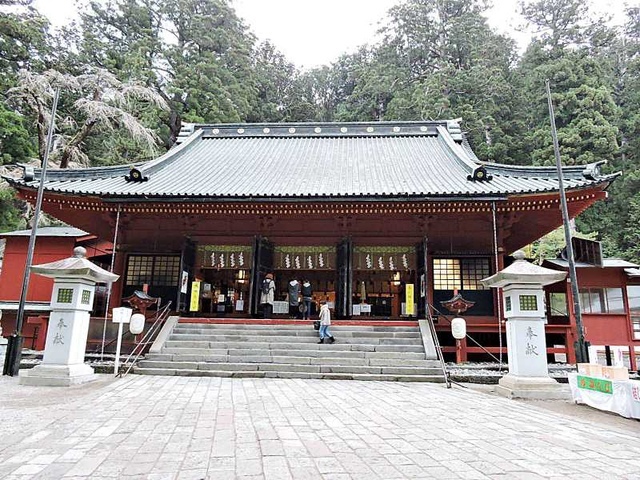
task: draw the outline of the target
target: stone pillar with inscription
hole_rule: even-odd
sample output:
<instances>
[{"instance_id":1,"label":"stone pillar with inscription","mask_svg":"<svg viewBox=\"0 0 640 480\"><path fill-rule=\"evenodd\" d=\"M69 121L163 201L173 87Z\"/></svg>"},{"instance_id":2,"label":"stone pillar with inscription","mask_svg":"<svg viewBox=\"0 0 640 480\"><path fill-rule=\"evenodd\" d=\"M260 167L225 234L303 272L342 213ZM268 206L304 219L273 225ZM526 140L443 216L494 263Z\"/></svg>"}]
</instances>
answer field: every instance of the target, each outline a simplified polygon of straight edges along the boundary
<instances>
[{"instance_id":1,"label":"stone pillar with inscription","mask_svg":"<svg viewBox=\"0 0 640 480\"><path fill-rule=\"evenodd\" d=\"M95 284L99 282L110 283L120 278L85 259L86 251L83 247L75 247L73 257L50 263L32 267L32 272L55 279L51 301L51 311L44 355L42 363L32 369L20 371L20 383L27 385L66 386L92 381L96 378L93 369L84 363L90 316L94 298Z\"/></svg>"},{"instance_id":2,"label":"stone pillar with inscription","mask_svg":"<svg viewBox=\"0 0 640 480\"><path fill-rule=\"evenodd\" d=\"M545 307L544 286L564 280L567 273L544 268L526 261L524 252L516 251L513 255L515 259L514 263L492 276L481 281L485 286L503 289L503 310L506 321L506 329L509 373L500 379L496 392L512 398L551 399L568 397L567 391L556 381L549 376L546 350L545 327Z\"/></svg>"}]
</instances>

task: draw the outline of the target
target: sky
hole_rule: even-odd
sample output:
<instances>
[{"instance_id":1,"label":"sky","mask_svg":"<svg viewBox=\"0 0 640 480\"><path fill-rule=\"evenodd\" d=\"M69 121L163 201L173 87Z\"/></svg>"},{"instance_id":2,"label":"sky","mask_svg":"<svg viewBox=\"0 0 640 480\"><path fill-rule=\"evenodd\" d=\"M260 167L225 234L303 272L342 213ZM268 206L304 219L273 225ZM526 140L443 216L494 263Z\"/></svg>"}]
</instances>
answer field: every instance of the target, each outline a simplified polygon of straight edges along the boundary
<instances>
[{"instance_id":1,"label":"sky","mask_svg":"<svg viewBox=\"0 0 640 480\"><path fill-rule=\"evenodd\" d=\"M354 52L361 45L375 43L380 20L384 19L386 12L399 0L232 0L238 14L260 40L269 39L289 60L299 67L308 68L330 64L342 54ZM522 45L526 45L529 34L514 31L524 23L517 11L518 0L494 0L488 18L489 24L501 33L508 33ZM38 10L49 18L54 26L61 26L76 17L75 0L35 0L34 4ZM597 10L614 14L621 19L625 0L594 0L594 6Z\"/></svg>"}]
</instances>

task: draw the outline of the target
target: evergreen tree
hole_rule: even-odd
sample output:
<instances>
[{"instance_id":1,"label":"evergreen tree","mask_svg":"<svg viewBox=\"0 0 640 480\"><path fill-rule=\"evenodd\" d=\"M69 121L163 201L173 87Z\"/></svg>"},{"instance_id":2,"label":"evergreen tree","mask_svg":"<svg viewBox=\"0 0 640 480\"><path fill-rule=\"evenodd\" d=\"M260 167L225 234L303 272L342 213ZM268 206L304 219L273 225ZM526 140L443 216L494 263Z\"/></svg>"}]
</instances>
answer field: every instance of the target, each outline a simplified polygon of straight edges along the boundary
<instances>
[{"instance_id":1,"label":"evergreen tree","mask_svg":"<svg viewBox=\"0 0 640 480\"><path fill-rule=\"evenodd\" d=\"M253 68L257 92L255 103L246 120L250 122L286 122L309 121L314 119L315 109L314 103L306 94L299 70L280 52L276 49L274 45L267 41L259 45L253 53Z\"/></svg>"},{"instance_id":2,"label":"evergreen tree","mask_svg":"<svg viewBox=\"0 0 640 480\"><path fill-rule=\"evenodd\" d=\"M121 80L142 79L162 96L171 109L162 119L168 133L165 141L167 148L174 143L183 122L234 122L246 120L256 102L257 92L251 60L252 49L254 40L226 0L112 0L105 5L95 1L90 2L86 12L81 16L82 34L80 49L84 58L115 74Z\"/></svg>"}]
</instances>

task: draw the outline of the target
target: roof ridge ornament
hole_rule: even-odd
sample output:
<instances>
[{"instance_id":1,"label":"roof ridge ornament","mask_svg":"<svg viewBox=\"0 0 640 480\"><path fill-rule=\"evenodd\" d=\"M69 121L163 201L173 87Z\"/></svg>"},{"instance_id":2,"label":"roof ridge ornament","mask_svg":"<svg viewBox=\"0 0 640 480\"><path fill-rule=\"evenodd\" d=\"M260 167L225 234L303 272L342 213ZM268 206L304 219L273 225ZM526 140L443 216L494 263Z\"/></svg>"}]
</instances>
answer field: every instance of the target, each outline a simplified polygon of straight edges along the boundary
<instances>
[{"instance_id":1,"label":"roof ridge ornament","mask_svg":"<svg viewBox=\"0 0 640 480\"><path fill-rule=\"evenodd\" d=\"M463 133L461 128L460 123L462 119L460 118L451 120L447 120L446 123L447 129L454 141L458 142L462 142L464 139Z\"/></svg>"},{"instance_id":2,"label":"roof ridge ornament","mask_svg":"<svg viewBox=\"0 0 640 480\"><path fill-rule=\"evenodd\" d=\"M144 182L149 180L149 176L144 176L140 170L134 167L131 167L130 170L129 175L125 175L125 180L128 182L132 182L139 183Z\"/></svg>"},{"instance_id":3,"label":"roof ridge ornament","mask_svg":"<svg viewBox=\"0 0 640 480\"><path fill-rule=\"evenodd\" d=\"M605 164L608 162L605 160L600 160L600 161L586 165L582 173L585 178L591 180L595 180L601 176L601 171L600 166Z\"/></svg>"},{"instance_id":4,"label":"roof ridge ornament","mask_svg":"<svg viewBox=\"0 0 640 480\"><path fill-rule=\"evenodd\" d=\"M180 144L195 132L196 128L196 123L182 123L180 131L175 141L175 144L178 145Z\"/></svg>"},{"instance_id":5,"label":"roof ridge ornament","mask_svg":"<svg viewBox=\"0 0 640 480\"><path fill-rule=\"evenodd\" d=\"M477 181L483 182L486 181L491 181L493 178L493 176L489 174L485 167L481 165L474 169L472 173L467 176L467 180L476 182Z\"/></svg>"}]
</instances>

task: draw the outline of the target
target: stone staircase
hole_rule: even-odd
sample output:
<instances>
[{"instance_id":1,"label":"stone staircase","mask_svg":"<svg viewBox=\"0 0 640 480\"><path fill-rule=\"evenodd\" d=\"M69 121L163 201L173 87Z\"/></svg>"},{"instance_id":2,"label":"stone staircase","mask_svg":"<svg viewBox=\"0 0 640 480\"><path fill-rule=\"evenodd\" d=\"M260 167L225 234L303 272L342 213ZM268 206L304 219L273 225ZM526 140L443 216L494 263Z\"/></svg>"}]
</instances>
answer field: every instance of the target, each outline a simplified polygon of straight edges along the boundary
<instances>
[{"instance_id":1,"label":"stone staircase","mask_svg":"<svg viewBox=\"0 0 640 480\"><path fill-rule=\"evenodd\" d=\"M181 323L176 325L159 353L151 353L134 368L136 374L190 376L300 378L399 381L445 382L438 360L427 360L418 326L384 326L332 325L331 330L337 342L333 344L318 344L317 332L308 324L300 325L280 325L205 323Z\"/></svg>"}]
</instances>

